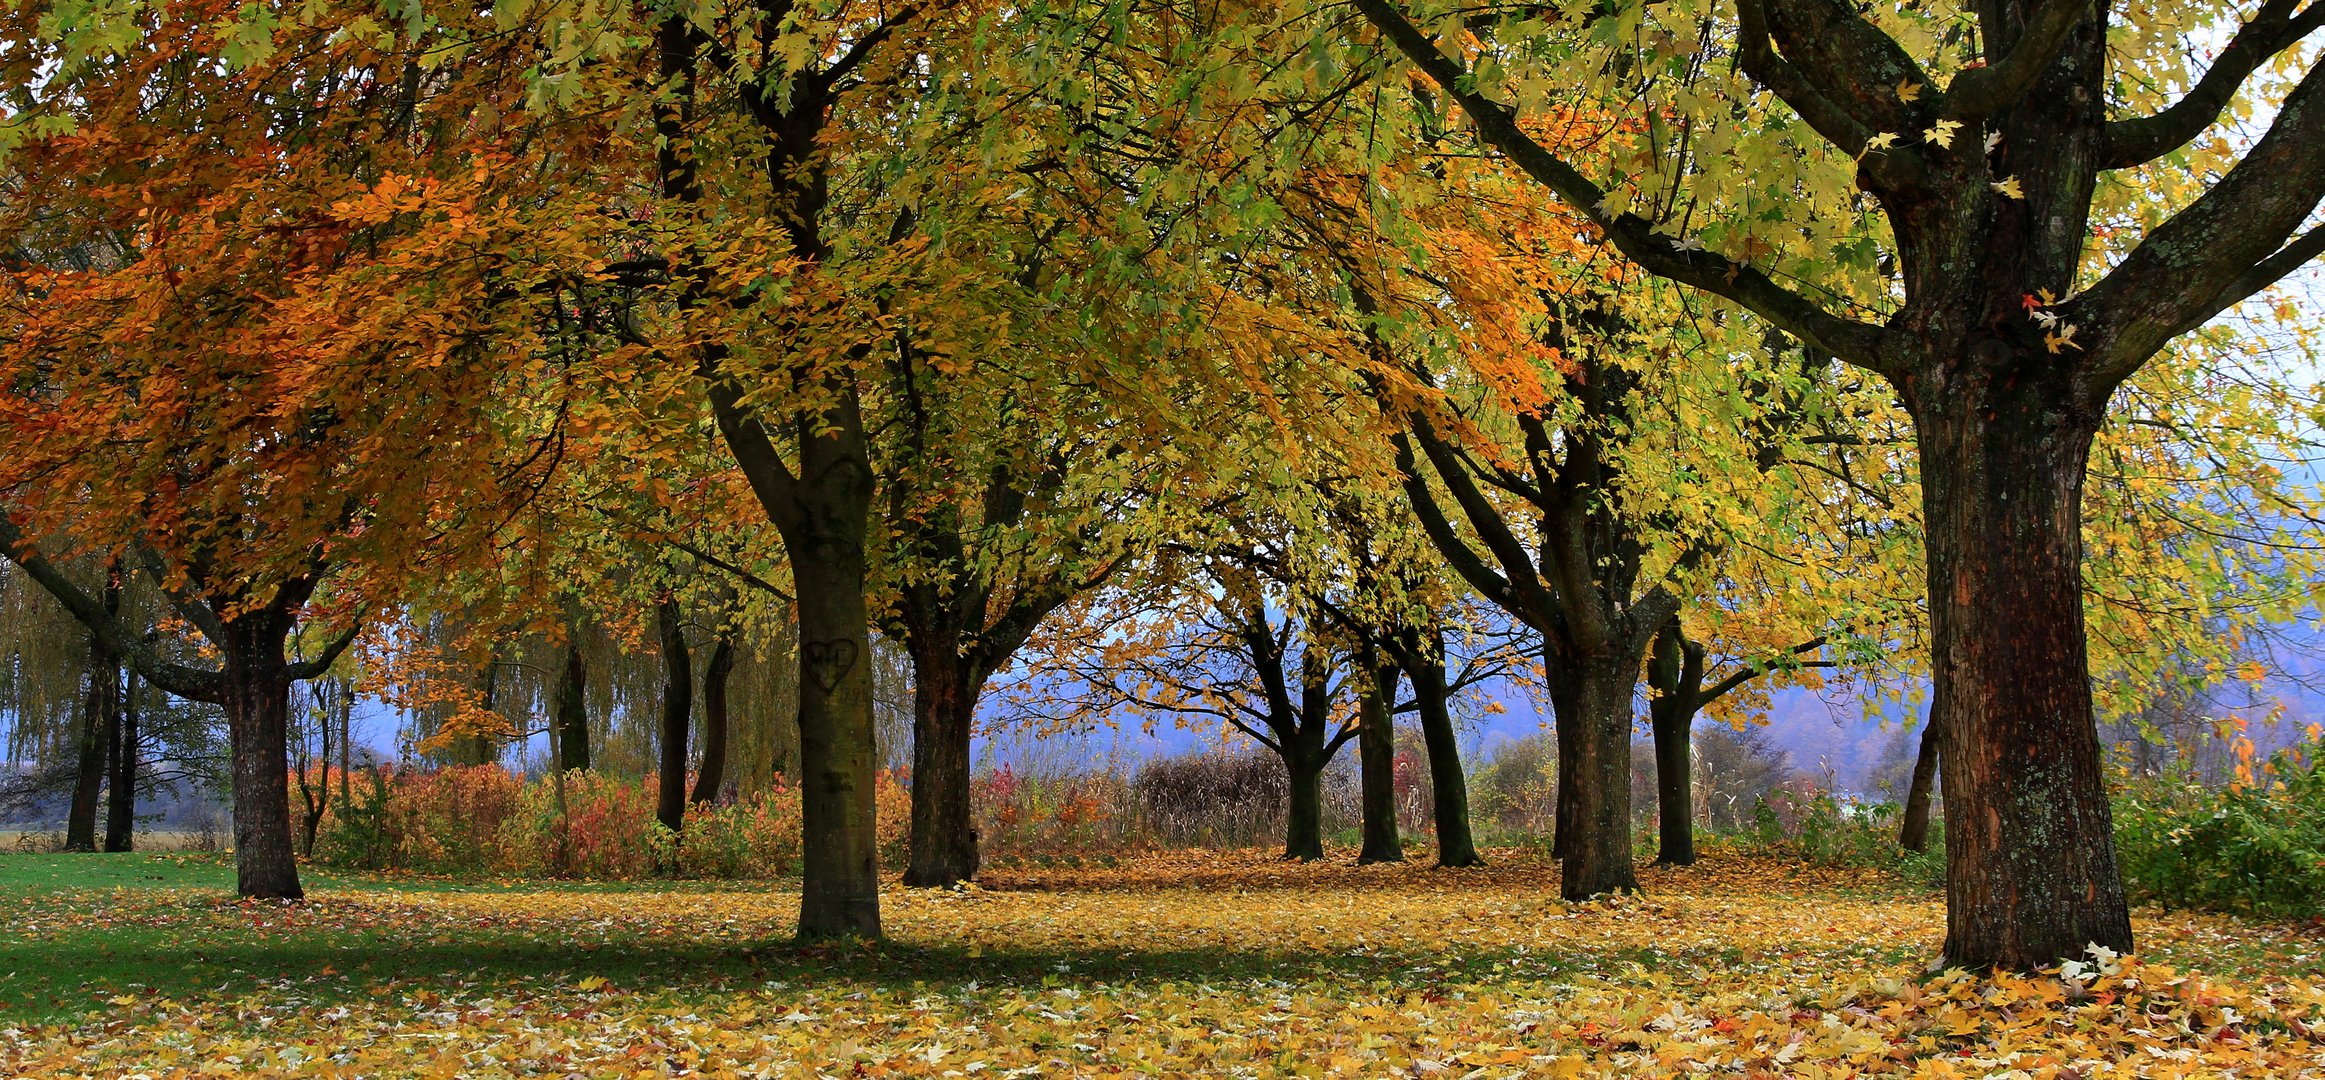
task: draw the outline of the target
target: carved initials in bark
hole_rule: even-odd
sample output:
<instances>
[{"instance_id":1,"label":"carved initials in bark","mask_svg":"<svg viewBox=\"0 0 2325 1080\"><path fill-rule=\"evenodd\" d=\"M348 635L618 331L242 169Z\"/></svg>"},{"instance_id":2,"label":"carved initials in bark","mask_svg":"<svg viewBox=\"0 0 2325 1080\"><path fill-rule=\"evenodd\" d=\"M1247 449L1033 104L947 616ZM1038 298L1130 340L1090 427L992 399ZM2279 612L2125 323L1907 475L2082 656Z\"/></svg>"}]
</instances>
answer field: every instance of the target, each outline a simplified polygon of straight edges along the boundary
<instances>
[{"instance_id":1,"label":"carved initials in bark","mask_svg":"<svg viewBox=\"0 0 2325 1080\"><path fill-rule=\"evenodd\" d=\"M842 679L853 666L859 651L855 642L847 640L807 642L802 645L801 654L806 672L815 685L826 694L834 692Z\"/></svg>"}]
</instances>

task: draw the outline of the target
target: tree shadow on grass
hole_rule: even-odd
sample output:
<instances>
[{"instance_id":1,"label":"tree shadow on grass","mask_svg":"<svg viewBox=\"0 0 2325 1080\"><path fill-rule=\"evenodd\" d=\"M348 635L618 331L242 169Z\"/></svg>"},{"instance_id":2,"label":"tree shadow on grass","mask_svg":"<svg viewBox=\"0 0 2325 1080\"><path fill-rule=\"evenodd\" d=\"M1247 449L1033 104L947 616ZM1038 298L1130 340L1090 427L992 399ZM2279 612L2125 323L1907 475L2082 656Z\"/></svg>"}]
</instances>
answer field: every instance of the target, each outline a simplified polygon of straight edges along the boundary
<instances>
[{"instance_id":1,"label":"tree shadow on grass","mask_svg":"<svg viewBox=\"0 0 2325 1080\"><path fill-rule=\"evenodd\" d=\"M1197 949L1092 951L897 942L745 945L695 940L629 940L592 945L488 933L432 933L417 941L390 933L318 932L302 938L203 937L116 929L64 933L45 941L0 945L0 1023L77 1022L100 1017L121 994L186 1000L274 997L323 1008L339 1001L566 992L584 979L601 978L619 990L680 998L757 990L773 982L785 987L917 993L988 989L1195 983L1227 988L1275 984L1361 986L1377 992L1426 992L1452 983L1554 983L1584 974L1605 977L1723 967L1744 961L1735 948L1573 950L1561 952L1491 948L1447 952ZM1916 942L1887 946L1838 946L1823 951L1835 966L1868 966L1913 958L1927 949Z\"/></svg>"}]
</instances>

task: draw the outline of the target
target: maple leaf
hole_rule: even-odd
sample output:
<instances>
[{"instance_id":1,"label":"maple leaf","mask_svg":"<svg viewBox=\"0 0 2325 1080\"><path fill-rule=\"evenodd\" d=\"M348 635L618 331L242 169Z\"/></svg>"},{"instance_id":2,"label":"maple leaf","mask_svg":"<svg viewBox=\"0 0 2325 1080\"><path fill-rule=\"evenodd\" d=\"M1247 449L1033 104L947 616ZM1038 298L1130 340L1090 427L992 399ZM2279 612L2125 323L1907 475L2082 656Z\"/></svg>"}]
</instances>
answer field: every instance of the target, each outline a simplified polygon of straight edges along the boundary
<instances>
[{"instance_id":1,"label":"maple leaf","mask_svg":"<svg viewBox=\"0 0 2325 1080\"><path fill-rule=\"evenodd\" d=\"M2016 200L2022 200L2024 195L2017 178L2013 176L1996 182L1989 182L1990 189L2008 198Z\"/></svg>"},{"instance_id":2,"label":"maple leaf","mask_svg":"<svg viewBox=\"0 0 2325 1080\"><path fill-rule=\"evenodd\" d=\"M1925 140L1944 148L1950 148L1956 133L1962 125L1959 121L1939 120L1925 131Z\"/></svg>"}]
</instances>

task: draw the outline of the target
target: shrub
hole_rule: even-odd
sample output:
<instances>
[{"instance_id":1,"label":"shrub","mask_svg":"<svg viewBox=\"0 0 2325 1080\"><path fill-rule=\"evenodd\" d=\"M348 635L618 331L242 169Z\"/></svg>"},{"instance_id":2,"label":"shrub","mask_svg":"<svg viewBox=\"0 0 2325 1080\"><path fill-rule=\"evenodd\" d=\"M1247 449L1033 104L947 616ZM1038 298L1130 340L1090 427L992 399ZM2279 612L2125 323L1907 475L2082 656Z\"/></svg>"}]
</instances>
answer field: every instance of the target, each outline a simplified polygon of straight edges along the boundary
<instances>
[{"instance_id":1,"label":"shrub","mask_svg":"<svg viewBox=\"0 0 2325 1080\"><path fill-rule=\"evenodd\" d=\"M2325 755L2282 753L2273 758L2255 783L2212 789L2183 781L2149 780L2132 782L2114 801L2118 855L2127 887L2135 899L2189 907L2202 907L2279 916L2313 917L2325 911Z\"/></svg>"},{"instance_id":2,"label":"shrub","mask_svg":"<svg viewBox=\"0 0 2325 1080\"><path fill-rule=\"evenodd\" d=\"M619 880L665 875L726 878L772 877L798 872L801 808L798 789L781 787L730 802L689 806L683 839L656 820L656 777L630 779L580 770L564 775L564 812L560 814L555 777L520 778L494 765L429 770L374 770L353 806L333 805L319 833L315 856L323 863L357 869L460 874L500 873ZM909 793L899 776L883 772L876 781L879 856L884 866L901 866L909 834Z\"/></svg>"},{"instance_id":3,"label":"shrub","mask_svg":"<svg viewBox=\"0 0 2325 1080\"><path fill-rule=\"evenodd\" d=\"M1290 785L1282 762L1269 754L1209 752L1159 759L1145 765L1132 783L1148 834L1161 843L1181 846L1246 847L1281 841Z\"/></svg>"},{"instance_id":4,"label":"shrub","mask_svg":"<svg viewBox=\"0 0 2325 1080\"><path fill-rule=\"evenodd\" d=\"M1471 804L1475 826L1491 825L1504 835L1521 838L1548 837L1553 832L1556 809L1556 750L1552 735L1539 733L1502 744L1474 777Z\"/></svg>"},{"instance_id":5,"label":"shrub","mask_svg":"<svg viewBox=\"0 0 2325 1080\"><path fill-rule=\"evenodd\" d=\"M982 853L989 862L1028 858L1077 862L1092 852L1123 852L1141 845L1139 804L1131 784L1113 770L1025 770L1006 764L980 773L972 780L971 801Z\"/></svg>"}]
</instances>

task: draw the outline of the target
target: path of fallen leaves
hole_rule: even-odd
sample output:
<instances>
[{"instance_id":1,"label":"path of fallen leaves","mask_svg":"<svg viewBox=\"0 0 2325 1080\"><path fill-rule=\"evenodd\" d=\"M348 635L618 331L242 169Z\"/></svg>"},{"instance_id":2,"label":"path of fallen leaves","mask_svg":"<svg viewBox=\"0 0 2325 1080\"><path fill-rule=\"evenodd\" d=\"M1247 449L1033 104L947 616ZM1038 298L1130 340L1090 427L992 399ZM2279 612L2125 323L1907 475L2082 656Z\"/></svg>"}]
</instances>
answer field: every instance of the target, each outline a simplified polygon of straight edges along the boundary
<instances>
[{"instance_id":1,"label":"path of fallen leaves","mask_svg":"<svg viewBox=\"0 0 2325 1080\"><path fill-rule=\"evenodd\" d=\"M944 894L895 889L883 895L890 944L801 950L783 945L797 894L771 890L421 892L382 886L329 891L293 910L155 889L33 901L8 925L0 945L100 925L162 926L184 948L155 962L216 966L213 988L176 996L124 985L97 1020L0 1029L0 1076L136 1075L605 1076L1312 1076L2257 1077L2325 1076L2325 943L2303 928L2179 914L2143 917L2141 960L2095 958L2044 977L1921 976L1944 928L1939 899L1868 875L1719 857L1698 868L1649 872L1644 896L1575 906L1557 900L1555 870L1532 864L1480 871L1283 865L1248 852L1154 859L1114 871L994 874L988 887ZM261 969L268 943L320 935L347 961L291 978ZM547 968L506 965L512 947L557 958ZM642 970L626 962L661 953L674 962Z\"/></svg>"}]
</instances>

